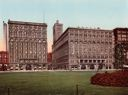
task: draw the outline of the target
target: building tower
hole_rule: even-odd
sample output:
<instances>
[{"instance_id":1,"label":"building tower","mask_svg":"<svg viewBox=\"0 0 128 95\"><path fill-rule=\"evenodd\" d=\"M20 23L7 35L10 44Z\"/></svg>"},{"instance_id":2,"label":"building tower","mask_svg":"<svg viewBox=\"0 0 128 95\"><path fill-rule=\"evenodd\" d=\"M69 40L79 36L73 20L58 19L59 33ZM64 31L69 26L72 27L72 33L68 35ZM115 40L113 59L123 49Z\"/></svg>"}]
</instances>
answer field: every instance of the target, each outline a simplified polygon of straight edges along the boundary
<instances>
[{"instance_id":1,"label":"building tower","mask_svg":"<svg viewBox=\"0 0 128 95\"><path fill-rule=\"evenodd\" d=\"M63 24L59 23L59 20L57 20L53 27L53 43L55 43L55 41L59 38L63 31Z\"/></svg>"}]
</instances>

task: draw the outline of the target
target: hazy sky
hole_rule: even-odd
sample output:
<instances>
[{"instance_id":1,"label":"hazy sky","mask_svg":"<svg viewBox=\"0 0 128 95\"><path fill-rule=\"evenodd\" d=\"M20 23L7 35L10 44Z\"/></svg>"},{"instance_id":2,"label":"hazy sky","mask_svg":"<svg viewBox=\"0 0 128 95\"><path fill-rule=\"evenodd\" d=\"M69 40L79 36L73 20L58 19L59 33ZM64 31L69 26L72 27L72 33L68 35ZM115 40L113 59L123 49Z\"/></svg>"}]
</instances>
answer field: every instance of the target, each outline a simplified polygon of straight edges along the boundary
<instances>
[{"instance_id":1,"label":"hazy sky","mask_svg":"<svg viewBox=\"0 0 128 95\"><path fill-rule=\"evenodd\" d=\"M90 27L94 28L99 27L105 29L112 29L116 27L128 27L128 0L0 0L0 50L5 50L5 47L3 39L3 21L7 22L9 20L7 19L23 21L40 22L46 22L48 25L48 48L50 52L51 50L52 38L52 28L57 19L62 23L64 24L64 30L68 27L70 26L75 27Z\"/></svg>"}]
</instances>

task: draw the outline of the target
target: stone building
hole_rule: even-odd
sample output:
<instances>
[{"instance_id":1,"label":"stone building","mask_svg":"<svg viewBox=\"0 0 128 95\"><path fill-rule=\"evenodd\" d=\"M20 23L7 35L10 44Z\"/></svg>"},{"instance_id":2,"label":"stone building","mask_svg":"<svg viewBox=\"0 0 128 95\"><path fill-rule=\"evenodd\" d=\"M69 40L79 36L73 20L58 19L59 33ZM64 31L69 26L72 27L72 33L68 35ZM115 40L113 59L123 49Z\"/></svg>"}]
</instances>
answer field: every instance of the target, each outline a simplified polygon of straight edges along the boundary
<instances>
[{"instance_id":1,"label":"stone building","mask_svg":"<svg viewBox=\"0 0 128 95\"><path fill-rule=\"evenodd\" d=\"M9 20L8 23L8 32L9 32L8 36L9 44L8 42L9 50L9 62L12 70L13 69L19 69L23 70L24 69L31 70L38 69L42 69L46 68L47 58L47 24L45 23L37 23L31 22L13 21Z\"/></svg>"},{"instance_id":2,"label":"stone building","mask_svg":"<svg viewBox=\"0 0 128 95\"><path fill-rule=\"evenodd\" d=\"M93 69L97 70L100 66L101 69L112 69L113 67L113 61L114 63L113 54L114 43L113 38L113 32L110 30L105 30L97 28L97 29L78 28L77 28L68 27L65 32L57 39L53 45L53 53L52 51L53 57L53 61L54 69Z\"/></svg>"}]
</instances>

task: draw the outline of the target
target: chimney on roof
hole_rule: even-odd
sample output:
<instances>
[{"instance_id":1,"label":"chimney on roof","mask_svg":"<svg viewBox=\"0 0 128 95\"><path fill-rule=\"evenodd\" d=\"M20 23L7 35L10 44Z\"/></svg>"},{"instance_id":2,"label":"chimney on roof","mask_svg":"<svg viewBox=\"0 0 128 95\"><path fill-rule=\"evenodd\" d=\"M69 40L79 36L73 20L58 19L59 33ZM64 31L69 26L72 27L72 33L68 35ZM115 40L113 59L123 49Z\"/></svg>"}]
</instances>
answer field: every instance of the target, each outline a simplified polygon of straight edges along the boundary
<instances>
[{"instance_id":1,"label":"chimney on roof","mask_svg":"<svg viewBox=\"0 0 128 95\"><path fill-rule=\"evenodd\" d=\"M59 20L56 20L57 25L59 22Z\"/></svg>"},{"instance_id":2,"label":"chimney on roof","mask_svg":"<svg viewBox=\"0 0 128 95\"><path fill-rule=\"evenodd\" d=\"M100 27L97 27L97 29L100 29Z\"/></svg>"}]
</instances>

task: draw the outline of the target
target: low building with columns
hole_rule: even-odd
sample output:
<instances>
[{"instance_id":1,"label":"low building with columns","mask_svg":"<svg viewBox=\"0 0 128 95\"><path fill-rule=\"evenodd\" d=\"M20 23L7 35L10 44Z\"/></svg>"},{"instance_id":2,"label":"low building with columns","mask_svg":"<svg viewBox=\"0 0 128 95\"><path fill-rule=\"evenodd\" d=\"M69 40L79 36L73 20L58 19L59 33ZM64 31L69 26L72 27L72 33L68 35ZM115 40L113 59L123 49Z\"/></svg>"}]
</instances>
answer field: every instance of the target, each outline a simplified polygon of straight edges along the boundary
<instances>
[{"instance_id":1,"label":"low building with columns","mask_svg":"<svg viewBox=\"0 0 128 95\"><path fill-rule=\"evenodd\" d=\"M44 69L46 68L47 60L47 24L45 23L26 22L18 21L13 21L9 20L8 23L8 42L9 54L9 58L10 68L14 70L25 70Z\"/></svg>"},{"instance_id":2,"label":"low building with columns","mask_svg":"<svg viewBox=\"0 0 128 95\"><path fill-rule=\"evenodd\" d=\"M52 54L53 68L56 69L84 69L86 70L93 69L97 70L98 68L103 69L111 69L113 68L114 56L113 58L114 52L113 53L114 45L113 30L104 30L99 28L95 29L81 28L76 28L70 27L65 30L65 31L54 43L52 47L53 49Z\"/></svg>"}]
</instances>

